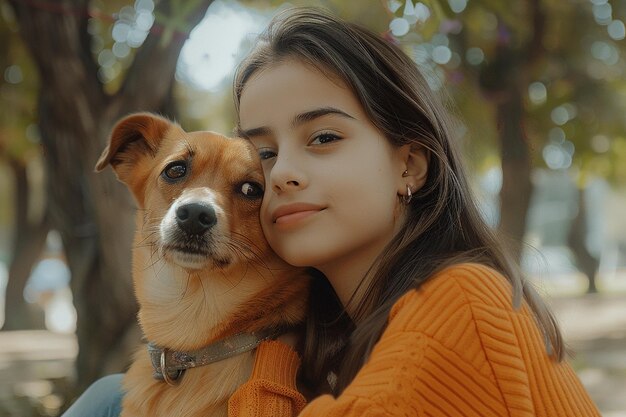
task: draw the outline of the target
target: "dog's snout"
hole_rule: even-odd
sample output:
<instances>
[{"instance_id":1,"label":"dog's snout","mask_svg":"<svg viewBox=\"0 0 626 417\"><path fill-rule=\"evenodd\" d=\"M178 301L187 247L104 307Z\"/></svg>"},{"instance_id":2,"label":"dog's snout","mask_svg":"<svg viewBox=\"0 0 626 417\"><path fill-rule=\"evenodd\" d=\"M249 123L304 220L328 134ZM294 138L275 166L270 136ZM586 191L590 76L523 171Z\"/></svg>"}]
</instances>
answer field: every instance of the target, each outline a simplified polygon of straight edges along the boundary
<instances>
[{"instance_id":1,"label":"dog's snout","mask_svg":"<svg viewBox=\"0 0 626 417\"><path fill-rule=\"evenodd\" d=\"M215 211L211 206L195 203L190 203L182 205L176 209L176 221L180 228L187 233L197 235L204 233L210 228L217 223L217 219Z\"/></svg>"}]
</instances>

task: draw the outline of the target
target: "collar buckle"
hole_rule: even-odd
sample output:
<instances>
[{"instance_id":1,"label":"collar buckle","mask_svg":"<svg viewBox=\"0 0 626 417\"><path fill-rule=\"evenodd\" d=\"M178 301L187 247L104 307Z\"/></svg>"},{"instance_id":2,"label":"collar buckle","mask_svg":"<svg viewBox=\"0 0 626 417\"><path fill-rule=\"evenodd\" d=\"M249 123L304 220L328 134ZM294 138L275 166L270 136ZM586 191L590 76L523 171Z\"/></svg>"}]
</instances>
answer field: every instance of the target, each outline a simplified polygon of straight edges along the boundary
<instances>
[{"instance_id":1,"label":"collar buckle","mask_svg":"<svg viewBox=\"0 0 626 417\"><path fill-rule=\"evenodd\" d=\"M161 375L163 379L167 384L171 386L175 386L179 383L181 378L185 371L185 369L179 369L175 370L171 377L167 367L167 349L165 348L161 351L160 360L160 365Z\"/></svg>"}]
</instances>

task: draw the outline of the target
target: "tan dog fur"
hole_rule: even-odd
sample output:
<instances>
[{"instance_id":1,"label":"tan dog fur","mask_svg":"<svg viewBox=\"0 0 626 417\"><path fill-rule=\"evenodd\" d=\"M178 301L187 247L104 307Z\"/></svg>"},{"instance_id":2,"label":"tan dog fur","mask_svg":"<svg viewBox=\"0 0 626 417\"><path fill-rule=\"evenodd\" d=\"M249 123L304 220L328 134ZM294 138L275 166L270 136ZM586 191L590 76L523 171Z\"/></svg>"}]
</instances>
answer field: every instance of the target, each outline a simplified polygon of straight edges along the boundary
<instances>
[{"instance_id":1,"label":"tan dog fur","mask_svg":"<svg viewBox=\"0 0 626 417\"><path fill-rule=\"evenodd\" d=\"M259 220L260 198L247 198L241 191L244 183L263 184L263 176L256 152L245 140L227 138L211 132L186 132L175 123L148 113L139 113L123 118L114 128L108 144L95 168L100 171L111 163L120 181L126 184L136 199L138 206L133 254L133 282L140 308L138 318L146 340L171 350L188 351L198 349L218 340L243 331L254 331L272 326L299 323L303 318L309 282L303 270L290 267L273 253L264 239ZM187 370L177 386L173 387L153 378L153 369L146 348L141 346L124 379L123 417L157 417L226 416L228 397L249 378L253 366L254 350L210 365ZM209 201L215 208L218 222L211 231L209 255L186 254L168 248L167 233L163 233L164 221L171 212L170 208L183 198ZM166 165L175 160L188 161L188 173L183 180L170 183L161 176Z\"/></svg>"}]
</instances>

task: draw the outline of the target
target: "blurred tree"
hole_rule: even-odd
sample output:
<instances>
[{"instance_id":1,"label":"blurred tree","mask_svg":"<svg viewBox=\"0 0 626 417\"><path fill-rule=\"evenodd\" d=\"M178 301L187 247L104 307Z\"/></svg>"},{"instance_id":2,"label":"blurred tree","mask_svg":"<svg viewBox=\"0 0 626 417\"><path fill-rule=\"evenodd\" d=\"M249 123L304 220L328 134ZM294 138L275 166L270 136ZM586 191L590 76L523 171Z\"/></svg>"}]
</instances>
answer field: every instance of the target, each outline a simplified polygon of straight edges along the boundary
<instances>
[{"instance_id":1,"label":"blurred tree","mask_svg":"<svg viewBox=\"0 0 626 417\"><path fill-rule=\"evenodd\" d=\"M8 271L8 280L5 293L5 319L2 330L44 329L44 315L40 307L34 304L26 303L24 296L24 290L32 269L42 253L50 227L48 216L45 207L33 216L28 214L33 212L33 193L27 167L28 162L23 159L7 155L8 163L14 175L14 214L12 253Z\"/></svg>"},{"instance_id":2,"label":"blurred tree","mask_svg":"<svg viewBox=\"0 0 626 417\"><path fill-rule=\"evenodd\" d=\"M626 62L621 56L626 50L623 41L625 35L623 22L611 16L626 14L626 4L617 2L614 11L609 2L591 2L582 7L567 7L551 1L551 21L544 39L544 44L548 58L545 63L534 75L535 79L528 87L528 116L541 150L536 154L537 164L556 170L567 170L578 187L578 200L573 208L573 216L567 242L575 257L578 267L589 279L588 292L597 292L595 280L599 264L599 248L592 250L588 247L589 217L601 213L589 213L586 206L586 190L590 182L597 178L603 178L618 187L626 184L626 173L621 162L626 156L626 139L623 134L626 128L624 92L626 85L623 75L626 70Z\"/></svg>"},{"instance_id":3,"label":"blurred tree","mask_svg":"<svg viewBox=\"0 0 626 417\"><path fill-rule=\"evenodd\" d=\"M93 167L106 142L111 127L118 118L133 111L158 111L172 117L172 88L178 55L188 33L203 17L211 1L160 1L152 14L153 3L149 0L119 9L121 2L98 3L98 10L87 0L9 0L21 35L37 68L40 82L37 117L45 158L50 225L60 232L72 277L71 285L78 314L77 333L80 347L76 365L79 391L101 374L121 370L129 357L128 353L138 340L135 315L136 307L131 287L130 247L134 228L132 202L126 189L116 181L112 173L94 176ZM105 47L110 38L99 36L110 32L114 38L121 33L127 36L125 42L115 40L111 48ZM150 29L155 15L158 25ZM134 54L129 53L130 48L137 48Z\"/></svg>"},{"instance_id":4,"label":"blurred tree","mask_svg":"<svg viewBox=\"0 0 626 417\"><path fill-rule=\"evenodd\" d=\"M479 140L488 140L497 149L502 173L498 230L503 238L509 243L512 252L519 260L522 252L522 244L526 227L526 219L533 187L530 177L531 171L531 145L527 134L524 101L525 92L533 69L544 56L542 42L546 17L539 0L527 0L503 3L489 0L471 1L439 1L425 2L432 7L434 15L426 29L434 43L432 51L442 56L434 56L434 61L447 71L451 81L450 89L453 93L466 95L466 91L455 87L465 80L473 88L478 88L485 100L482 107L462 99L459 102L471 107L470 114L485 110L493 119L479 118L495 128L477 126L476 122L470 122L476 131L470 132L472 145ZM485 129L496 136L496 143L491 142L481 133Z\"/></svg>"},{"instance_id":5,"label":"blurred tree","mask_svg":"<svg viewBox=\"0 0 626 417\"><path fill-rule=\"evenodd\" d=\"M491 62L483 67L479 74L479 85L496 108L496 119L499 132L500 154L502 170L502 187L500 193L500 216L499 231L506 236L513 237L513 253L520 259L522 251L522 243L526 228L526 220L532 191L532 184L530 179L531 167L531 155L528 137L525 129L524 100L525 87L529 84L528 76L536 62L544 57L542 39L545 23L545 16L538 0L525 1L527 10L518 3L511 6L518 6L516 11L524 13L528 16L524 30L515 31L502 17L498 18L498 34ZM524 33L530 28L530 34Z\"/></svg>"},{"instance_id":6,"label":"blurred tree","mask_svg":"<svg viewBox=\"0 0 626 417\"><path fill-rule=\"evenodd\" d=\"M583 190L589 178L598 176L623 184L626 177L623 165L615 162L624 156L624 112L625 62L620 56L626 49L623 43L614 42L624 38L624 23L611 16L626 13L626 4L618 3L613 9L608 1L591 1L577 5L556 0L522 0L506 3L489 0L435 0L419 2L391 0L387 5L394 14L390 27L409 52L441 82L445 79L464 115L473 149L483 151L480 161L494 161L491 145L498 150L503 179L500 194L500 215L499 230L513 239L515 252L519 257L525 230L529 200L532 192L531 167L546 166L550 169L568 170ZM572 210L579 216L573 219L569 242L581 268L590 280L589 291L595 291L594 274L598 262L585 247L585 210ZM481 90L484 101L473 90Z\"/></svg>"},{"instance_id":7,"label":"blurred tree","mask_svg":"<svg viewBox=\"0 0 626 417\"><path fill-rule=\"evenodd\" d=\"M37 207L37 197L33 191L33 180L28 172L29 165L36 164L41 155L34 136L31 141L26 139L24 133L29 125L31 135L36 136L32 122L32 109L34 108L37 84L32 76L34 71L33 65L17 35L8 25L1 25L0 30L0 67L6 70L0 82L0 95L4 104L0 119L0 157L10 168L14 178L13 197L12 247L8 272L8 280L5 299L5 319L2 330L42 328L44 324L43 312L37 305L26 303L23 294L31 270L41 253L49 228L48 218L44 202L42 207Z\"/></svg>"}]
</instances>

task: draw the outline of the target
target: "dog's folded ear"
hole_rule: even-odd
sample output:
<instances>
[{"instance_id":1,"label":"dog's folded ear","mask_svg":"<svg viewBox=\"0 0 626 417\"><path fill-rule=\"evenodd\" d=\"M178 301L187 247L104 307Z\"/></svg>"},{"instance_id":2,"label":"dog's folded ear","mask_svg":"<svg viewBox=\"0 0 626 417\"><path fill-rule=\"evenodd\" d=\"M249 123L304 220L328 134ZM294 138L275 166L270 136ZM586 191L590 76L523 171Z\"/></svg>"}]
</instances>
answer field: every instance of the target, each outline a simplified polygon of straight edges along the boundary
<instances>
[{"instance_id":1,"label":"dog's folded ear","mask_svg":"<svg viewBox=\"0 0 626 417\"><path fill-rule=\"evenodd\" d=\"M164 118L154 114L148 113L136 113L128 116L117 122L113 129L109 139L109 143L101 155L95 167L96 172L102 171L109 163L115 169L119 178L118 166L121 164L127 164L132 165L137 162L137 159L146 155L154 156L158 147L159 143L166 133L173 125L173 123Z\"/></svg>"},{"instance_id":2,"label":"dog's folded ear","mask_svg":"<svg viewBox=\"0 0 626 417\"><path fill-rule=\"evenodd\" d=\"M109 163L113 168L118 179L127 185L141 206L144 193L143 188L148 170L137 168L148 159L154 158L162 141L170 129L179 126L162 117L149 113L134 113L120 120L114 127L110 136L108 145L100 157L95 167L96 172L103 170Z\"/></svg>"}]
</instances>

